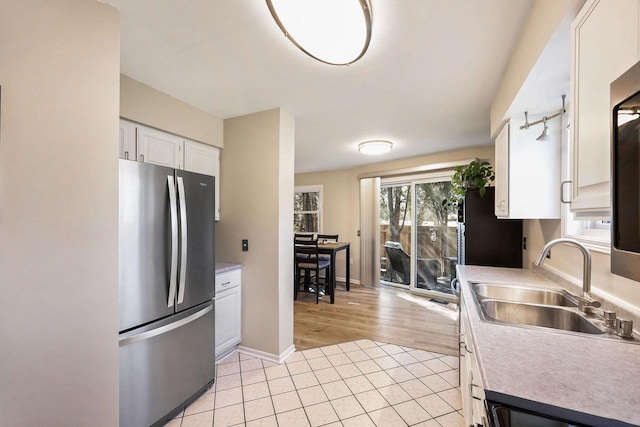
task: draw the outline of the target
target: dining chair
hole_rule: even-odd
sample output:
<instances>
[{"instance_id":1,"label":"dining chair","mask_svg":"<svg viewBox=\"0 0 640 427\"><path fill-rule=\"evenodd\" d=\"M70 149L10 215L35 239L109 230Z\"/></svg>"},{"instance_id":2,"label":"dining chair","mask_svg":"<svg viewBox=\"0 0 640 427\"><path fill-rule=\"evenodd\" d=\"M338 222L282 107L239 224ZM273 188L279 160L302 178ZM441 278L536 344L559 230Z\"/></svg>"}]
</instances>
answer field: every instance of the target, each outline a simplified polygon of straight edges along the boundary
<instances>
[{"instance_id":1,"label":"dining chair","mask_svg":"<svg viewBox=\"0 0 640 427\"><path fill-rule=\"evenodd\" d=\"M311 241L314 240L314 235L313 233L307 234L309 233L294 233L294 239L311 240Z\"/></svg>"},{"instance_id":2,"label":"dining chair","mask_svg":"<svg viewBox=\"0 0 640 427\"><path fill-rule=\"evenodd\" d=\"M389 272L392 282L406 284L410 284L410 257L403 249L401 244L397 242L388 241L382 246L384 247L391 267Z\"/></svg>"},{"instance_id":3,"label":"dining chair","mask_svg":"<svg viewBox=\"0 0 640 427\"><path fill-rule=\"evenodd\" d=\"M337 243L339 240L339 235L337 234L318 234L317 236L317 240L324 243L329 243L329 242L333 243Z\"/></svg>"},{"instance_id":4,"label":"dining chair","mask_svg":"<svg viewBox=\"0 0 640 427\"><path fill-rule=\"evenodd\" d=\"M337 234L318 234L317 237L318 242L327 243L337 243L339 240L339 235ZM320 255L320 258L323 259L327 260L331 263L331 256L324 255ZM333 282L334 289L336 285L335 279Z\"/></svg>"},{"instance_id":5,"label":"dining chair","mask_svg":"<svg viewBox=\"0 0 640 427\"><path fill-rule=\"evenodd\" d=\"M316 303L319 303L319 298L321 290L330 295L330 303L334 304L334 293L330 271L330 260L321 258L318 252L318 243L317 239L310 240L307 238L294 238L295 264L294 293L294 300L296 300L301 286L305 292L316 292ZM320 274L324 269L324 277ZM304 271L304 277L301 275Z\"/></svg>"}]
</instances>

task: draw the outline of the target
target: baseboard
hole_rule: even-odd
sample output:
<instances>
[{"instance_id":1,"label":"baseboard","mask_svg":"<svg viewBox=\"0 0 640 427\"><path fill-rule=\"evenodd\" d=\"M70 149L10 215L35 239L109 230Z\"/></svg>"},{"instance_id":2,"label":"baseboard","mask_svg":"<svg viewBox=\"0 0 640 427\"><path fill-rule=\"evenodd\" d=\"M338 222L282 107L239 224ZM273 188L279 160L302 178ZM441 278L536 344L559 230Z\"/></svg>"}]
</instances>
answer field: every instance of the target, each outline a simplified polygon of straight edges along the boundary
<instances>
[{"instance_id":1,"label":"baseboard","mask_svg":"<svg viewBox=\"0 0 640 427\"><path fill-rule=\"evenodd\" d=\"M342 283L346 283L346 277L340 277L336 276L336 281ZM361 285L360 280L354 279L350 279L350 284L354 284Z\"/></svg>"},{"instance_id":2,"label":"baseboard","mask_svg":"<svg viewBox=\"0 0 640 427\"><path fill-rule=\"evenodd\" d=\"M278 355L242 346L238 346L237 351L241 353L256 357L276 363L281 364L292 354L295 352L295 346L291 345L290 347L285 350L285 351Z\"/></svg>"}]
</instances>

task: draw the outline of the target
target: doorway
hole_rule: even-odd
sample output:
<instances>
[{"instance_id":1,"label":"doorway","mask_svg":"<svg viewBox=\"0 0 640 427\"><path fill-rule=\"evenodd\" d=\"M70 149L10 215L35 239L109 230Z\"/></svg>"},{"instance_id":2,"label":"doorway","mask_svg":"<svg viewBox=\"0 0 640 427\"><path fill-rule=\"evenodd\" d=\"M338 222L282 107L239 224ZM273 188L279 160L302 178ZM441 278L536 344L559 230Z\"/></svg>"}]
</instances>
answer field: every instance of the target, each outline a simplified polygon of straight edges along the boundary
<instances>
[{"instance_id":1,"label":"doorway","mask_svg":"<svg viewBox=\"0 0 640 427\"><path fill-rule=\"evenodd\" d=\"M380 240L380 280L381 284L409 289L414 292L421 293L438 300L455 301L450 285L451 281L455 276L455 267L457 263L457 211L448 203L451 184L451 173L437 175L382 179L380 186Z\"/></svg>"}]
</instances>

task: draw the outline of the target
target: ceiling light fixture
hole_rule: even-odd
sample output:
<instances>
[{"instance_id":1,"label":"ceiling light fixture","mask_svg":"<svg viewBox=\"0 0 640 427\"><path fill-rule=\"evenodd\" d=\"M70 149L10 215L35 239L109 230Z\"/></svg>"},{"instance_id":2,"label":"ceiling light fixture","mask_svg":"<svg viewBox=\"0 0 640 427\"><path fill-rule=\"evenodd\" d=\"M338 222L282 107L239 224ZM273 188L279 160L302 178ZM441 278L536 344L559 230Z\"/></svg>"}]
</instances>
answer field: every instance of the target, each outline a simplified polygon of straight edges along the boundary
<instances>
[{"instance_id":1,"label":"ceiling light fixture","mask_svg":"<svg viewBox=\"0 0 640 427\"><path fill-rule=\"evenodd\" d=\"M372 140L363 142L358 145L358 150L362 153L370 155L377 155L386 153L392 150L393 144L391 141L383 140Z\"/></svg>"},{"instance_id":2,"label":"ceiling light fixture","mask_svg":"<svg viewBox=\"0 0 640 427\"><path fill-rule=\"evenodd\" d=\"M266 0L269 9L276 22L285 35L291 42L308 55L319 61L332 65L349 65L362 57L368 48L371 38L372 17L370 0Z\"/></svg>"},{"instance_id":3,"label":"ceiling light fixture","mask_svg":"<svg viewBox=\"0 0 640 427\"><path fill-rule=\"evenodd\" d=\"M525 111L525 124L520 126L520 130L528 129L532 126L542 123L544 124L544 128L540 136L535 139L541 141L548 141L550 140L548 124L548 121L554 118L562 115L566 112L565 105L565 99L566 95L562 95L562 110L549 116L545 116L541 119L530 123L528 121L528 113L529 112Z\"/></svg>"}]
</instances>

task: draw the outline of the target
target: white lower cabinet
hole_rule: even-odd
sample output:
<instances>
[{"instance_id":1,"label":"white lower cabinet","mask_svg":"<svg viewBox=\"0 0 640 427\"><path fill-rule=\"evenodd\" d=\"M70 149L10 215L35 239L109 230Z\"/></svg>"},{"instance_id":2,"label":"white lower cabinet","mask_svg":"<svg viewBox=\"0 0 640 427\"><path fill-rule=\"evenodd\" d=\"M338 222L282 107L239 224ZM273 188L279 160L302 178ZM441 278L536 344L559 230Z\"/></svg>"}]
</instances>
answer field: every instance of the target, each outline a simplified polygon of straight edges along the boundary
<instances>
[{"instance_id":1,"label":"white lower cabinet","mask_svg":"<svg viewBox=\"0 0 640 427\"><path fill-rule=\"evenodd\" d=\"M485 398L483 384L478 362L476 356L465 307L461 298L460 323L460 340L459 344L460 352L460 384L463 407L464 425L475 427L481 426L485 427L489 426L486 415L485 408Z\"/></svg>"},{"instance_id":2,"label":"white lower cabinet","mask_svg":"<svg viewBox=\"0 0 640 427\"><path fill-rule=\"evenodd\" d=\"M228 352L241 342L241 269L237 269L218 274L216 272L215 323L215 350L216 358Z\"/></svg>"}]
</instances>

